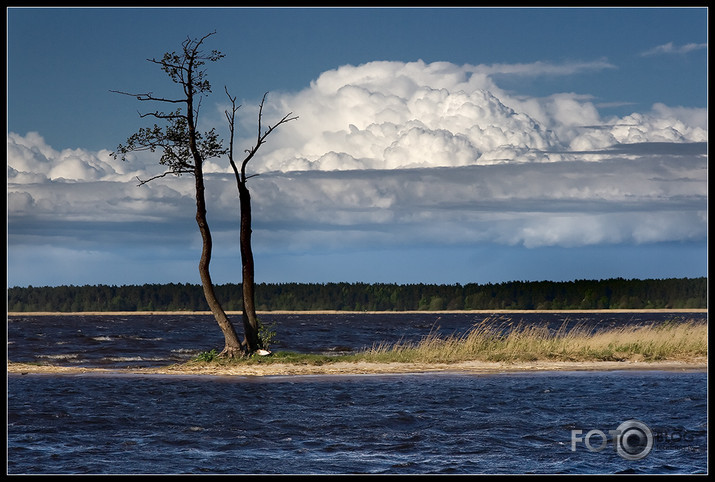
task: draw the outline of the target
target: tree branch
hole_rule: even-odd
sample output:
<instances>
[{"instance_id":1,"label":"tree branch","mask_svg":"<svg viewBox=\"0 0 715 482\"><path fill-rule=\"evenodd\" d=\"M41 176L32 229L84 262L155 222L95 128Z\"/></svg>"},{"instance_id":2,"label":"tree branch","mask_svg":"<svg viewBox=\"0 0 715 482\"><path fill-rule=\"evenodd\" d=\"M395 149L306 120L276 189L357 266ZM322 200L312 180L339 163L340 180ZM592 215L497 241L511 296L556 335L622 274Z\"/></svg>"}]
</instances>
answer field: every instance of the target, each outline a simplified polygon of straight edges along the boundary
<instances>
[{"instance_id":1,"label":"tree branch","mask_svg":"<svg viewBox=\"0 0 715 482\"><path fill-rule=\"evenodd\" d=\"M185 103L188 101L185 99L169 99L158 97L154 97L152 92L146 93L131 93L120 91L114 90L110 90L110 92L134 97L140 101L153 101L171 103Z\"/></svg>"},{"instance_id":2,"label":"tree branch","mask_svg":"<svg viewBox=\"0 0 715 482\"><path fill-rule=\"evenodd\" d=\"M258 125L258 132L256 144L250 149L244 150L248 154L242 163L241 170L241 178L244 183L248 178L245 173L246 166L253 157L270 133L282 124L286 123L293 120L298 119L298 116L292 116L292 111L287 114L273 126L268 126L268 128L265 132L261 133L262 117L262 113L264 105L268 93L266 91L259 106Z\"/></svg>"},{"instance_id":3,"label":"tree branch","mask_svg":"<svg viewBox=\"0 0 715 482\"><path fill-rule=\"evenodd\" d=\"M155 112L151 112L145 113L144 114L138 113L140 118L142 118L150 116L155 117L161 119L171 119L182 118L186 117L182 114L173 113L171 114L166 114L162 112L156 111Z\"/></svg>"},{"instance_id":4,"label":"tree branch","mask_svg":"<svg viewBox=\"0 0 715 482\"><path fill-rule=\"evenodd\" d=\"M234 137L235 131L235 114L240 107L235 105L236 97L232 97L229 92L225 85L225 91L232 105L230 115L228 109L225 113L229 126L230 137L229 142L229 149L228 154L229 162L235 174L236 178L240 181L240 177L239 172L233 158Z\"/></svg>"},{"instance_id":5,"label":"tree branch","mask_svg":"<svg viewBox=\"0 0 715 482\"><path fill-rule=\"evenodd\" d=\"M170 170L158 175L153 176L149 179L143 180L136 176L137 181L139 181L138 187L148 183L156 179L164 177L171 174L179 175L183 173L192 173L192 170L177 170L179 171Z\"/></svg>"}]
</instances>

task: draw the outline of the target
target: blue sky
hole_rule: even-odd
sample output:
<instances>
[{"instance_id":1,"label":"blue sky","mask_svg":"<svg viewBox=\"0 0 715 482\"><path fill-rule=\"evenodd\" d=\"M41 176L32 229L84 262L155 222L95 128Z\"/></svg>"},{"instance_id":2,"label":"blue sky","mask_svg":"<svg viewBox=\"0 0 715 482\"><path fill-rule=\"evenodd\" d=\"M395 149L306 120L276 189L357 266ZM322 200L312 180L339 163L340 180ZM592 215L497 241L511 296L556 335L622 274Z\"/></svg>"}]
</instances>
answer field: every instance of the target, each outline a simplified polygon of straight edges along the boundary
<instances>
[{"instance_id":1,"label":"blue sky","mask_svg":"<svg viewBox=\"0 0 715 482\"><path fill-rule=\"evenodd\" d=\"M135 179L161 172L156 156L138 155L123 164L108 155L144 124L137 114L148 106L109 90L172 94L172 83L148 59L179 48L183 39L216 30L206 46L227 55L208 69L214 92L202 102L201 126L226 134L224 84L241 102L238 151L254 139L257 104L265 91L270 91L265 113L267 123L290 111L301 117L273 133L250 166L259 176L248 181L254 198L254 245L257 282L317 282L477 283L512 281L707 276L707 10L703 8L379 8L121 8L11 8L7 10L8 232L8 285L198 283L199 238L193 217L191 178L165 178L137 188ZM208 163L209 219L216 239L212 273L217 283L240 282L235 184L225 158Z\"/></svg>"}]
</instances>

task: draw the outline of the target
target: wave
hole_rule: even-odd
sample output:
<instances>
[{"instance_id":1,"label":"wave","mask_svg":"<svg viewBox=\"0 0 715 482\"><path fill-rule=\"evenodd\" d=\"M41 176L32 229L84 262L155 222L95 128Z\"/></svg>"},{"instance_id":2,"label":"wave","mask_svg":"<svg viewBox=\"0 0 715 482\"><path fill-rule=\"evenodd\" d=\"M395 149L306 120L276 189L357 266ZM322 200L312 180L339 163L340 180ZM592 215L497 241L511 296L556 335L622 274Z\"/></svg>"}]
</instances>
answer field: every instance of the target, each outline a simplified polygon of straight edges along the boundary
<instances>
[{"instance_id":1,"label":"wave","mask_svg":"<svg viewBox=\"0 0 715 482\"><path fill-rule=\"evenodd\" d=\"M68 354L43 354L35 355L36 358L39 358L53 360L75 360L79 359L79 354L75 353Z\"/></svg>"},{"instance_id":2,"label":"wave","mask_svg":"<svg viewBox=\"0 0 715 482\"><path fill-rule=\"evenodd\" d=\"M166 359L161 357L154 357L132 356L128 356L126 357L106 357L102 359L105 360L115 362L134 362L139 361L143 362L148 361L157 362L166 361Z\"/></svg>"}]
</instances>

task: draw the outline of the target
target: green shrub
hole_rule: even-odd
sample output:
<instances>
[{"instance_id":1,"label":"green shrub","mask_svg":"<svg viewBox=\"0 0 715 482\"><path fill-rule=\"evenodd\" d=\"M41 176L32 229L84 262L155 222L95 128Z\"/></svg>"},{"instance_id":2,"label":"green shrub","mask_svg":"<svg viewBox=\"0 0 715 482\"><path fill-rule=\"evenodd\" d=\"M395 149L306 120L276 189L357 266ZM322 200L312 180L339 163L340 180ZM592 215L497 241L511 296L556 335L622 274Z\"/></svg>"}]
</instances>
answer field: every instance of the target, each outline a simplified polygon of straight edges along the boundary
<instances>
[{"instance_id":1,"label":"green shrub","mask_svg":"<svg viewBox=\"0 0 715 482\"><path fill-rule=\"evenodd\" d=\"M275 337L276 333L275 328L276 324L272 323L267 326L263 324L259 319L258 322L258 347L262 349L268 350L271 343Z\"/></svg>"},{"instance_id":2,"label":"green shrub","mask_svg":"<svg viewBox=\"0 0 715 482\"><path fill-rule=\"evenodd\" d=\"M219 353L216 349L213 349L209 351L202 352L195 356L194 359L196 361L206 362L210 362L214 360L214 359L218 357Z\"/></svg>"}]
</instances>

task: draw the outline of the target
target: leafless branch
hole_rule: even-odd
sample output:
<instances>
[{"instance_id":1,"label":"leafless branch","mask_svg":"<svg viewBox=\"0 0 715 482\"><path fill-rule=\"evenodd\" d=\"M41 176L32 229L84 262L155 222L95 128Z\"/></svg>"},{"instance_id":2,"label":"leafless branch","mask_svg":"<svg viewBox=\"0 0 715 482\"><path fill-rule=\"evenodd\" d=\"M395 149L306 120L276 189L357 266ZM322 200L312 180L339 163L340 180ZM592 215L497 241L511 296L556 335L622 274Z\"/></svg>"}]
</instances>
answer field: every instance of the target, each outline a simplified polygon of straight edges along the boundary
<instances>
[{"instance_id":1,"label":"leafless branch","mask_svg":"<svg viewBox=\"0 0 715 482\"><path fill-rule=\"evenodd\" d=\"M153 176L149 179L143 180L136 176L137 181L140 183L136 186L141 186L150 182L156 179L165 177L166 176L172 174L178 175L184 173L190 173L193 171L185 170L181 170L177 171L173 170L170 170L158 175Z\"/></svg>"},{"instance_id":2,"label":"leafless branch","mask_svg":"<svg viewBox=\"0 0 715 482\"><path fill-rule=\"evenodd\" d=\"M256 144L250 149L244 150L248 154L242 163L241 170L241 179L245 182L248 178L245 173L246 166L271 132L276 129L280 125L299 118L296 116L292 117L292 111L287 114L273 126L268 126L265 132L261 133L262 125L262 112L268 92L266 91L259 106L258 125L258 132Z\"/></svg>"},{"instance_id":3,"label":"leafless branch","mask_svg":"<svg viewBox=\"0 0 715 482\"><path fill-rule=\"evenodd\" d=\"M228 156L230 164L234 172L237 179L240 179L238 170L233 158L234 135L235 133L235 114L240 107L235 105L236 97L232 97L229 92L225 85L225 91L232 105L230 114L228 110L225 113L229 126L230 135Z\"/></svg>"},{"instance_id":4,"label":"leafless branch","mask_svg":"<svg viewBox=\"0 0 715 482\"><path fill-rule=\"evenodd\" d=\"M171 103L185 103L188 101L185 99L168 99L160 97L154 97L152 92L146 93L132 93L114 90L110 90L110 92L133 97L140 101L153 101Z\"/></svg>"},{"instance_id":5,"label":"leafless branch","mask_svg":"<svg viewBox=\"0 0 715 482\"><path fill-rule=\"evenodd\" d=\"M181 118L185 117L185 115L173 113L171 114L166 114L162 112L154 111L156 112L150 112L142 114L140 112L138 117L143 118L151 116L154 117L161 119L172 119Z\"/></svg>"},{"instance_id":6,"label":"leafless branch","mask_svg":"<svg viewBox=\"0 0 715 482\"><path fill-rule=\"evenodd\" d=\"M197 105L195 106L194 111L195 112L194 117L194 123L195 125L198 124L199 114L200 109L202 100L202 97L199 96Z\"/></svg>"}]
</instances>

